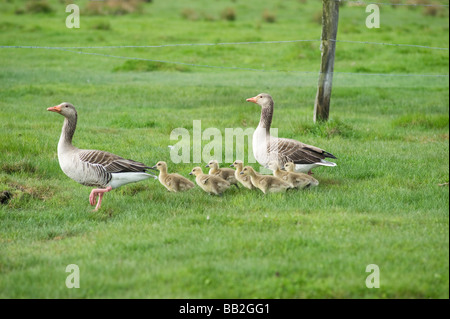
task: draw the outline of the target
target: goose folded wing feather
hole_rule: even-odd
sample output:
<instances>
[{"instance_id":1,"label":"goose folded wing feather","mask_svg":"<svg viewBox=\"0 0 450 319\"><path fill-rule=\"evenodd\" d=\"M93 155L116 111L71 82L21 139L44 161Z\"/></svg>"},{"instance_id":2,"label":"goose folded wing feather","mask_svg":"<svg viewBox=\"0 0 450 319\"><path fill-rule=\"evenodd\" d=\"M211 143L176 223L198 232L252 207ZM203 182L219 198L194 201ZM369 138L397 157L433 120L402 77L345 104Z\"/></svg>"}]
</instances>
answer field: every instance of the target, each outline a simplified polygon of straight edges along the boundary
<instances>
[{"instance_id":1,"label":"goose folded wing feather","mask_svg":"<svg viewBox=\"0 0 450 319\"><path fill-rule=\"evenodd\" d=\"M87 163L95 165L100 165L109 173L134 172L144 172L151 167L149 167L142 163L136 161L125 159L117 155L107 152L103 151L91 150L80 151L79 156L80 160Z\"/></svg>"}]
</instances>

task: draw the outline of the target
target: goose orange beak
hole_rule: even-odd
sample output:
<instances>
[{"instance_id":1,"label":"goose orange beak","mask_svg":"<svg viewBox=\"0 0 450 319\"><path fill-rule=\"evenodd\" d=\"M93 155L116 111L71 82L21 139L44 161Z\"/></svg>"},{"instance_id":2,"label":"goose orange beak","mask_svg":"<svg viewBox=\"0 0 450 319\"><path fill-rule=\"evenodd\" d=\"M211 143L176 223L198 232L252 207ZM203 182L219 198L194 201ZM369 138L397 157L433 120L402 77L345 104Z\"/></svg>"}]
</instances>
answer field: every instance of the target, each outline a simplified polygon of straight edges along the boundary
<instances>
[{"instance_id":1,"label":"goose orange beak","mask_svg":"<svg viewBox=\"0 0 450 319\"><path fill-rule=\"evenodd\" d=\"M47 108L47 111L55 112L60 113L61 111L61 105L57 105L57 106Z\"/></svg>"},{"instance_id":2,"label":"goose orange beak","mask_svg":"<svg viewBox=\"0 0 450 319\"><path fill-rule=\"evenodd\" d=\"M250 102L257 103L257 101L256 97L254 97L246 99L247 102Z\"/></svg>"}]
</instances>

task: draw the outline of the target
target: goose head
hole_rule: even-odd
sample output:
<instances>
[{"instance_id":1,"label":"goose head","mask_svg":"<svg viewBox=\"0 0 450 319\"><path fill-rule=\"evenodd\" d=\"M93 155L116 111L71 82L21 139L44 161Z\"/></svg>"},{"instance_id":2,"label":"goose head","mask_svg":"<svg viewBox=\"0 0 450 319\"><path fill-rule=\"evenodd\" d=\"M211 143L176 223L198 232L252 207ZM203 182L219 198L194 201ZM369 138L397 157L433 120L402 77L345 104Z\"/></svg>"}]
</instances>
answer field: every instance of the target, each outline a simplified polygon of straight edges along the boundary
<instances>
[{"instance_id":1,"label":"goose head","mask_svg":"<svg viewBox=\"0 0 450 319\"><path fill-rule=\"evenodd\" d=\"M47 108L47 111L55 112L60 114L67 118L72 118L77 116L77 113L75 108L72 104L65 102L62 103L56 106Z\"/></svg>"},{"instance_id":2,"label":"goose head","mask_svg":"<svg viewBox=\"0 0 450 319\"><path fill-rule=\"evenodd\" d=\"M167 166L166 162L162 161L159 161L157 164L150 168L155 169L161 171L165 171L167 170Z\"/></svg>"},{"instance_id":3,"label":"goose head","mask_svg":"<svg viewBox=\"0 0 450 319\"><path fill-rule=\"evenodd\" d=\"M229 166L232 167L233 167L242 169L243 167L243 161L239 160L235 160L237 161L233 161L235 162Z\"/></svg>"},{"instance_id":4,"label":"goose head","mask_svg":"<svg viewBox=\"0 0 450 319\"><path fill-rule=\"evenodd\" d=\"M190 173L188 174L190 175L199 176L197 175L203 174L201 167L194 167Z\"/></svg>"},{"instance_id":5,"label":"goose head","mask_svg":"<svg viewBox=\"0 0 450 319\"><path fill-rule=\"evenodd\" d=\"M213 170L217 170L219 168L218 161L216 160L212 160L204 167L215 169Z\"/></svg>"},{"instance_id":6,"label":"goose head","mask_svg":"<svg viewBox=\"0 0 450 319\"><path fill-rule=\"evenodd\" d=\"M251 98L246 99L247 102L251 102L255 103L259 105L263 108L271 106L273 106L273 100L271 96L269 94L265 93L261 93L256 96Z\"/></svg>"},{"instance_id":7,"label":"goose head","mask_svg":"<svg viewBox=\"0 0 450 319\"><path fill-rule=\"evenodd\" d=\"M245 166L247 167L244 167L242 171L241 170L240 175L248 176L252 176L256 174L255 173L254 169L250 166Z\"/></svg>"}]
</instances>

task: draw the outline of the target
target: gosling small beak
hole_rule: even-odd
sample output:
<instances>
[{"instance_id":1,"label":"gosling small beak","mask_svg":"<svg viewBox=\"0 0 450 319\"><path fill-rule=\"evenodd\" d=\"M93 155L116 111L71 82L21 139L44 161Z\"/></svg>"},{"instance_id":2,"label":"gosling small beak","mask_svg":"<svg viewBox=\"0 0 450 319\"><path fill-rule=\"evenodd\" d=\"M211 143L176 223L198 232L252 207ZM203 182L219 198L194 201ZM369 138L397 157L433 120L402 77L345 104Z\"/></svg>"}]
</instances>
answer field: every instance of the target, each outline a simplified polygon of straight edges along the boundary
<instances>
[{"instance_id":1,"label":"gosling small beak","mask_svg":"<svg viewBox=\"0 0 450 319\"><path fill-rule=\"evenodd\" d=\"M208 168L211 167L209 165L209 164L204 167Z\"/></svg>"},{"instance_id":2,"label":"gosling small beak","mask_svg":"<svg viewBox=\"0 0 450 319\"><path fill-rule=\"evenodd\" d=\"M244 175L244 172L242 171L241 170L240 175Z\"/></svg>"},{"instance_id":3,"label":"gosling small beak","mask_svg":"<svg viewBox=\"0 0 450 319\"><path fill-rule=\"evenodd\" d=\"M156 165L152 167L149 168L156 171L157 171L157 166Z\"/></svg>"},{"instance_id":4,"label":"gosling small beak","mask_svg":"<svg viewBox=\"0 0 450 319\"><path fill-rule=\"evenodd\" d=\"M230 167L234 168L235 167L234 164L231 164Z\"/></svg>"},{"instance_id":5,"label":"gosling small beak","mask_svg":"<svg viewBox=\"0 0 450 319\"><path fill-rule=\"evenodd\" d=\"M191 173L190 171L189 175L193 175L192 171Z\"/></svg>"},{"instance_id":6,"label":"gosling small beak","mask_svg":"<svg viewBox=\"0 0 450 319\"><path fill-rule=\"evenodd\" d=\"M257 103L257 98L255 97L250 98L246 99L247 102L250 102Z\"/></svg>"},{"instance_id":7,"label":"gosling small beak","mask_svg":"<svg viewBox=\"0 0 450 319\"><path fill-rule=\"evenodd\" d=\"M57 106L47 108L47 112L48 111L59 113L61 112L61 105L57 105Z\"/></svg>"}]
</instances>

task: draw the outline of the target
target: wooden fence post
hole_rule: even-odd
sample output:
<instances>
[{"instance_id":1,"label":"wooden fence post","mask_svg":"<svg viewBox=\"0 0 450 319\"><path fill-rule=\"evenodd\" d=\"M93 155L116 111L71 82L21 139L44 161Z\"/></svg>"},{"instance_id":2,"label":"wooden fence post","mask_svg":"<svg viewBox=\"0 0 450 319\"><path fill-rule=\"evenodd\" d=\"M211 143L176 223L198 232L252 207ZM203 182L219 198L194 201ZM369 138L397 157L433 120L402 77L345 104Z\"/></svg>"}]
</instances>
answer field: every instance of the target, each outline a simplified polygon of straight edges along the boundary
<instances>
[{"instance_id":1,"label":"wooden fence post","mask_svg":"<svg viewBox=\"0 0 450 319\"><path fill-rule=\"evenodd\" d=\"M327 121L329 116L330 100L331 99L332 83L334 68L335 51L339 16L339 7L340 1L334 0L323 0L322 34L321 39L321 45L322 57L318 85L318 89L314 109L314 122L319 121Z\"/></svg>"}]
</instances>

